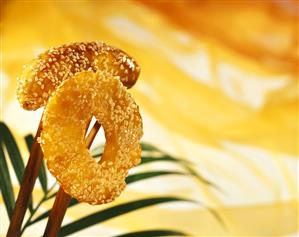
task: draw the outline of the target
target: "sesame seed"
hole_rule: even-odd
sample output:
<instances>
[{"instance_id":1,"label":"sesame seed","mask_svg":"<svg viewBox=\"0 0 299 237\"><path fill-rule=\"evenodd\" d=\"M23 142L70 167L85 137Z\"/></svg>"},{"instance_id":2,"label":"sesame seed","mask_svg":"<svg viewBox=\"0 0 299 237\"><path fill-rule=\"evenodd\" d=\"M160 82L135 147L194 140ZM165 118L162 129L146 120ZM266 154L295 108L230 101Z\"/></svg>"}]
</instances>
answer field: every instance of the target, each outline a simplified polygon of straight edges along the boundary
<instances>
[{"instance_id":1,"label":"sesame seed","mask_svg":"<svg viewBox=\"0 0 299 237\"><path fill-rule=\"evenodd\" d=\"M22 75L18 80L17 91L17 96L20 103L25 109L34 110L46 104L43 119L43 128L41 136L38 140L42 147L49 171L55 176L58 182L66 192L80 201L89 203L94 205L113 201L126 188L125 179L128 174L128 170L140 162L140 139L142 135L142 121L138 107L126 89L134 85L139 75L139 67L132 58L120 50L99 42L90 42L88 43L76 43L53 48L42 54L35 60L26 66ZM85 129L92 115L103 125L107 142L104 152L99 163L95 161L85 147ZM134 62L133 67L128 65L127 61Z\"/></svg>"},{"instance_id":2,"label":"sesame seed","mask_svg":"<svg viewBox=\"0 0 299 237\"><path fill-rule=\"evenodd\" d=\"M113 201L125 188L125 179L128 174L128 170L140 162L141 149L140 148L140 139L142 135L142 121L138 108L133 99L119 80L114 77L104 77L101 73L87 72L81 72L63 83L53 94L50 99L44 112L43 123L43 129L41 135L42 148L50 171L57 179L62 186L65 192L76 198L82 202L87 202L94 205ZM107 142L104 152L99 163L94 160L86 149L84 141L85 133L85 129L91 116L95 116L97 120L101 123L104 129ZM116 96L115 91L121 91L121 97ZM117 136L117 141L112 139Z\"/></svg>"},{"instance_id":3,"label":"sesame seed","mask_svg":"<svg viewBox=\"0 0 299 237\"><path fill-rule=\"evenodd\" d=\"M75 43L52 48L39 56L36 60L29 64L24 66L24 73L18 80L18 88L17 92L20 104L26 109L33 110L45 105L44 100L37 99L42 97L43 92L49 90L54 91L57 86L59 86L62 81L68 79L73 75L82 71L93 70L94 72L101 71L108 76L118 76L124 85L129 88L135 84L139 74L139 68L133 59L122 51L106 44L98 42L84 42L80 43ZM32 85L40 78L39 84L41 88L37 88ZM29 77L26 73L28 67L32 72ZM32 100L32 94L37 92L38 96ZM47 103L48 98L46 98Z\"/></svg>"}]
</instances>

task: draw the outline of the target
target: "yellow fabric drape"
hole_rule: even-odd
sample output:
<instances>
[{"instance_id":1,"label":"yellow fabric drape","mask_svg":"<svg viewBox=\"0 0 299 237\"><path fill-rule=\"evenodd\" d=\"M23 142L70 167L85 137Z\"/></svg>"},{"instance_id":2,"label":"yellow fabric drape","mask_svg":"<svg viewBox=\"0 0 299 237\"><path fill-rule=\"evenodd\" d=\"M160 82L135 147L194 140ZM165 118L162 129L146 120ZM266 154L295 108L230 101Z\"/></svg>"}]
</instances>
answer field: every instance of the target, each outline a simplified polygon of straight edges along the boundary
<instances>
[{"instance_id":1,"label":"yellow fabric drape","mask_svg":"<svg viewBox=\"0 0 299 237\"><path fill-rule=\"evenodd\" d=\"M197 236L201 235L280 236L292 235L298 232L298 45L298 14L296 1L243 1L239 3L232 1L176 1L172 2L151 1L22 1L2 1L1 30L1 93L2 99L1 118L11 127L22 145L22 137L36 128L40 112L26 112L19 107L15 95L16 79L22 69L22 65L49 47L76 41L103 41L122 49L134 57L142 67L140 79L132 91L144 117L144 139L171 153L195 162L200 172L221 187L224 193L218 192L189 178L167 177L149 180L145 188L142 183L130 186L117 202L133 198L162 194L172 194L195 198L216 208L226 225L226 230L205 210L192 205L174 204L145 209L79 232L77 236L97 234L99 230L106 236L135 230L155 228L175 228ZM67 211L66 222L102 208L83 204ZM5 234L8 222L4 208L0 208L1 218L1 235ZM42 233L43 224L28 229L27 234ZM47 203L44 208L50 208L52 203ZM34 195L40 196L38 188ZM0 206L4 206L1 198Z\"/></svg>"}]
</instances>

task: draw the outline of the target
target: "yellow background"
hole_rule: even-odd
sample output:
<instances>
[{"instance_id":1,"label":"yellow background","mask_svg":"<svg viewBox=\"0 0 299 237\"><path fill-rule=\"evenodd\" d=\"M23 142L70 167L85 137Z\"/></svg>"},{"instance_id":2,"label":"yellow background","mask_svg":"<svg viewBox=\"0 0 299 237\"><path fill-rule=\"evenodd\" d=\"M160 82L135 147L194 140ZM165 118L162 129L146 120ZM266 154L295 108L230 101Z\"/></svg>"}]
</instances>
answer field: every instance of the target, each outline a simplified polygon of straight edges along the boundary
<instances>
[{"instance_id":1,"label":"yellow background","mask_svg":"<svg viewBox=\"0 0 299 237\"><path fill-rule=\"evenodd\" d=\"M158 195L174 195L194 198L217 210L227 226L225 230L204 208L184 203L162 205L137 211L76 233L77 236L108 236L141 229L166 228L184 231L193 235L288 236L298 234L298 44L298 5L295 1L175 1L23 1L1 1L1 119L12 129L24 151L24 157L28 157L22 137L28 133L34 133L42 111L30 112L22 110L18 105L15 94L16 80L24 64L49 47L76 41L102 41L122 49L134 57L141 67L140 79L131 91L140 107L144 121L144 140L158 146L171 154L189 159L196 163L198 171L222 188L222 193L192 179L172 176L148 180L129 186L116 203L140 197L148 197ZM64 224L102 208L82 204L68 210ZM4 235L8 226L8 222L2 199L0 199L1 228L0 233ZM45 221L26 230L25 235L32 236L43 231ZM163 164L148 166L144 169L179 169L179 167ZM37 186L34 193L36 201L41 195L41 188ZM52 206L50 202L43 206L42 211Z\"/></svg>"}]
</instances>

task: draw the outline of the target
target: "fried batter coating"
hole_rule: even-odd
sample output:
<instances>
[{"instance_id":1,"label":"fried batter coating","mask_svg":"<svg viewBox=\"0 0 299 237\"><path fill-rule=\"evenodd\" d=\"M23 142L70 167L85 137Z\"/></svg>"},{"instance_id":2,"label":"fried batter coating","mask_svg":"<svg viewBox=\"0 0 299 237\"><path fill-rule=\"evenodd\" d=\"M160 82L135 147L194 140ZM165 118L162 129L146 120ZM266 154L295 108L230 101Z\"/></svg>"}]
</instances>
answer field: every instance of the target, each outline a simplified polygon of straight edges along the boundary
<instances>
[{"instance_id":1,"label":"fried batter coating","mask_svg":"<svg viewBox=\"0 0 299 237\"><path fill-rule=\"evenodd\" d=\"M98 204L111 202L120 195L121 191L126 187L125 180L130 168L137 165L141 159L141 151L140 140L142 136L142 121L138 107L131 96L126 89L118 79L114 77L107 77L100 73L96 73L89 71L79 73L64 82L54 91L45 108L43 120L43 129L41 135L41 145L49 171L54 175L66 193L67 193L81 202L86 202L92 204ZM85 140L85 130L89 120L93 115L103 127L105 132L106 142L104 152L99 163L94 160L86 147Z\"/></svg>"},{"instance_id":2,"label":"fried batter coating","mask_svg":"<svg viewBox=\"0 0 299 237\"><path fill-rule=\"evenodd\" d=\"M18 80L17 91L17 95L19 102L24 109L29 110L35 110L45 105L53 91L59 86L61 82L75 75L76 73L89 70L94 72L98 72L106 76L115 76L119 78L124 85L128 88L132 87L135 83L139 75L140 69L133 58L129 56L124 52L118 49L99 42L83 42L79 43L74 43L53 48L40 55L30 63L24 66L23 72L21 76Z\"/></svg>"}]
</instances>

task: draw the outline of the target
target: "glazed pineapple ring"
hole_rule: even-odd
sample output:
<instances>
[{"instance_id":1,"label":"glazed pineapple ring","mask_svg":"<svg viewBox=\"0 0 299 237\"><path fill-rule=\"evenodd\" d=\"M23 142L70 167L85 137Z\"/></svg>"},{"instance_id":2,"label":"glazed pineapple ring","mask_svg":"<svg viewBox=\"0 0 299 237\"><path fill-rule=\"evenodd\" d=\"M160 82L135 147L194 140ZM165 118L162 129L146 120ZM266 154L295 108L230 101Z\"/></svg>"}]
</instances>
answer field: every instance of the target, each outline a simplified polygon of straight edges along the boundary
<instances>
[{"instance_id":1,"label":"glazed pineapple ring","mask_svg":"<svg viewBox=\"0 0 299 237\"><path fill-rule=\"evenodd\" d=\"M114 77L105 77L101 74L88 71L79 73L64 82L54 91L47 104L44 112L43 123L43 129L41 135L41 145L48 168L61 185L64 191L81 202L86 202L92 204L99 204L113 201L125 187L125 179L128 173L128 169L138 164L140 161L141 152L140 141L142 134L142 122L138 107L126 89L119 80ZM86 147L85 140L85 130L89 120L93 115L102 125L105 131L106 143L103 155L99 163L92 158L89 151Z\"/></svg>"},{"instance_id":2,"label":"glazed pineapple ring","mask_svg":"<svg viewBox=\"0 0 299 237\"><path fill-rule=\"evenodd\" d=\"M129 56L124 52L106 44L97 42L83 42L59 46L60 47L53 48L38 56L39 57L27 65L26 65L21 76L18 80L17 91L17 95L19 102L24 109L31 110L35 110L46 104L50 95L59 86L61 82L71 77L76 73L88 70L101 73L105 76L117 76L125 86L129 88L134 85L139 75L139 68L134 59Z\"/></svg>"}]
</instances>

